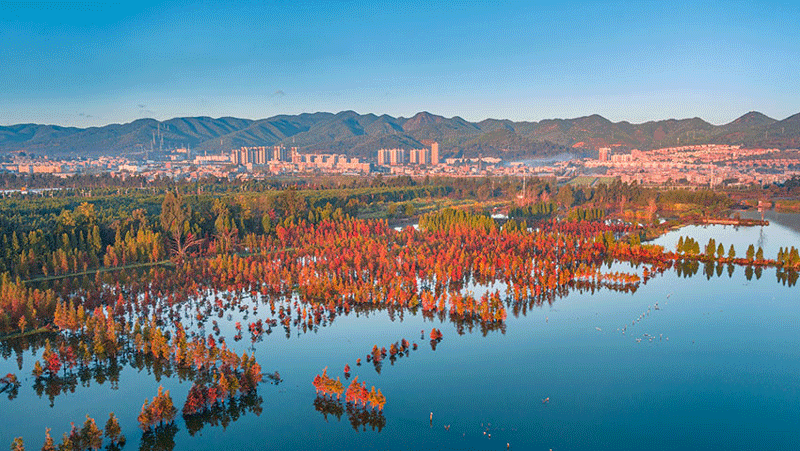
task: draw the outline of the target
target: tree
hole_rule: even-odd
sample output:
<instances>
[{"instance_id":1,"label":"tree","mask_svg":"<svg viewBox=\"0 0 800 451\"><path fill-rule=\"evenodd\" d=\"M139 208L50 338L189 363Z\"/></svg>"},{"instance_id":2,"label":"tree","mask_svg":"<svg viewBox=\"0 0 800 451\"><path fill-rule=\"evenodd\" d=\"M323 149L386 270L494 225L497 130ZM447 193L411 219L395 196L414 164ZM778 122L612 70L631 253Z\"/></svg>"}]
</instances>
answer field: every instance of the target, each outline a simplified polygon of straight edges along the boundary
<instances>
[{"instance_id":1,"label":"tree","mask_svg":"<svg viewBox=\"0 0 800 451\"><path fill-rule=\"evenodd\" d=\"M182 199L169 191L165 196L160 217L162 228L171 238L173 242L173 252L181 260L191 248L201 244L203 240L197 238L187 230L188 226L188 220L191 212L184 204Z\"/></svg>"},{"instance_id":2,"label":"tree","mask_svg":"<svg viewBox=\"0 0 800 451\"><path fill-rule=\"evenodd\" d=\"M188 216L186 208L184 207L182 199L168 190L162 203L162 208L160 217L162 228L163 230L171 235L180 234L183 230L183 225Z\"/></svg>"},{"instance_id":3,"label":"tree","mask_svg":"<svg viewBox=\"0 0 800 451\"><path fill-rule=\"evenodd\" d=\"M34 365L34 369L33 369L32 373L37 379L43 376L44 370L39 360L37 360Z\"/></svg>"},{"instance_id":4,"label":"tree","mask_svg":"<svg viewBox=\"0 0 800 451\"><path fill-rule=\"evenodd\" d=\"M556 196L556 202L563 206L565 208L570 208L574 201L574 193L569 185L564 185L558 192Z\"/></svg>"},{"instance_id":5,"label":"tree","mask_svg":"<svg viewBox=\"0 0 800 451\"><path fill-rule=\"evenodd\" d=\"M716 250L716 244L714 238L710 238L704 253L707 257L712 258L714 257Z\"/></svg>"},{"instance_id":6,"label":"tree","mask_svg":"<svg viewBox=\"0 0 800 451\"><path fill-rule=\"evenodd\" d=\"M733 259L735 258L736 254L733 244L731 244L728 251L728 258Z\"/></svg>"},{"instance_id":7,"label":"tree","mask_svg":"<svg viewBox=\"0 0 800 451\"><path fill-rule=\"evenodd\" d=\"M18 437L13 440L11 445L10 447L11 451L24 451L25 449L22 437Z\"/></svg>"},{"instance_id":8,"label":"tree","mask_svg":"<svg viewBox=\"0 0 800 451\"><path fill-rule=\"evenodd\" d=\"M755 253L755 248L753 244L750 244L746 252L746 256L747 260L752 261L754 261L753 260Z\"/></svg>"},{"instance_id":9,"label":"tree","mask_svg":"<svg viewBox=\"0 0 800 451\"><path fill-rule=\"evenodd\" d=\"M54 441L50 434L50 428L46 428L46 435L45 442L42 448L41 447L41 451L56 451L55 444L54 446Z\"/></svg>"},{"instance_id":10,"label":"tree","mask_svg":"<svg viewBox=\"0 0 800 451\"><path fill-rule=\"evenodd\" d=\"M761 246L760 245L756 253L755 258L757 261L761 261L764 260L764 254L763 250Z\"/></svg>"},{"instance_id":11,"label":"tree","mask_svg":"<svg viewBox=\"0 0 800 451\"><path fill-rule=\"evenodd\" d=\"M109 414L109 418L105 426L105 436L110 440L112 445L119 444L121 445L125 443L126 439L124 435L121 434L121 428L118 421L113 412Z\"/></svg>"},{"instance_id":12,"label":"tree","mask_svg":"<svg viewBox=\"0 0 800 451\"><path fill-rule=\"evenodd\" d=\"M149 430L155 425L161 423L169 424L173 422L177 411L170 396L169 391L160 386L158 390L158 394L154 397L151 404L146 398L138 418L141 428L145 431Z\"/></svg>"},{"instance_id":13,"label":"tree","mask_svg":"<svg viewBox=\"0 0 800 451\"><path fill-rule=\"evenodd\" d=\"M295 216L306 209L307 207L306 199L298 193L296 187L290 187L277 196L276 203L283 212L285 216Z\"/></svg>"},{"instance_id":14,"label":"tree","mask_svg":"<svg viewBox=\"0 0 800 451\"><path fill-rule=\"evenodd\" d=\"M272 233L274 230L272 219L269 213L265 213L262 217L262 226L264 233L268 235Z\"/></svg>"},{"instance_id":15,"label":"tree","mask_svg":"<svg viewBox=\"0 0 800 451\"><path fill-rule=\"evenodd\" d=\"M82 448L90 448L93 450L99 450L102 446L102 433L96 424L95 420L86 415L86 420L81 430L82 444Z\"/></svg>"},{"instance_id":16,"label":"tree","mask_svg":"<svg viewBox=\"0 0 800 451\"><path fill-rule=\"evenodd\" d=\"M238 232L233 222L228 206L218 199L214 202L213 210L217 215L214 225L218 246L218 250L222 252L226 252L230 250L237 236Z\"/></svg>"}]
</instances>

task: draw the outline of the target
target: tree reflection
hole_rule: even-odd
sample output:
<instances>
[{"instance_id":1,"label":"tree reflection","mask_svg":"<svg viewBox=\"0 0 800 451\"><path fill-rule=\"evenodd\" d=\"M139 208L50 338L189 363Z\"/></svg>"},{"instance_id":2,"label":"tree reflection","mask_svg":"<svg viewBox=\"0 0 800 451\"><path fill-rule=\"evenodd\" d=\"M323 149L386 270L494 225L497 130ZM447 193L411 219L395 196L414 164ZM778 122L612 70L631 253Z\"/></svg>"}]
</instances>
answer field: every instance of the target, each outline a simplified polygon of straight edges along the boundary
<instances>
[{"instance_id":1,"label":"tree reflection","mask_svg":"<svg viewBox=\"0 0 800 451\"><path fill-rule=\"evenodd\" d=\"M242 395L229 398L224 402L217 402L196 413L188 414L184 413L183 416L189 434L193 436L207 425L214 427L219 426L225 429L232 423L249 412L259 417L263 410L262 406L263 400L254 390Z\"/></svg>"},{"instance_id":2,"label":"tree reflection","mask_svg":"<svg viewBox=\"0 0 800 451\"><path fill-rule=\"evenodd\" d=\"M328 415L334 416L338 420L340 420L344 412L344 407L340 399L335 399L332 395L318 394L314 401L314 408L323 414L326 422L328 421Z\"/></svg>"},{"instance_id":3,"label":"tree reflection","mask_svg":"<svg viewBox=\"0 0 800 451\"><path fill-rule=\"evenodd\" d=\"M334 397L320 394L315 399L313 403L315 410L323 414L326 422L328 421L328 416L334 417L339 421L345 412L349 421L354 430L362 432L367 430L367 426L373 431L380 432L386 425L386 419L382 411L378 409L371 409L352 403L344 403L339 399L335 399Z\"/></svg>"},{"instance_id":4,"label":"tree reflection","mask_svg":"<svg viewBox=\"0 0 800 451\"><path fill-rule=\"evenodd\" d=\"M153 428L150 428L143 432L140 444L139 451L172 451L175 447L175 436L179 430L173 421L166 424L161 424Z\"/></svg>"}]
</instances>

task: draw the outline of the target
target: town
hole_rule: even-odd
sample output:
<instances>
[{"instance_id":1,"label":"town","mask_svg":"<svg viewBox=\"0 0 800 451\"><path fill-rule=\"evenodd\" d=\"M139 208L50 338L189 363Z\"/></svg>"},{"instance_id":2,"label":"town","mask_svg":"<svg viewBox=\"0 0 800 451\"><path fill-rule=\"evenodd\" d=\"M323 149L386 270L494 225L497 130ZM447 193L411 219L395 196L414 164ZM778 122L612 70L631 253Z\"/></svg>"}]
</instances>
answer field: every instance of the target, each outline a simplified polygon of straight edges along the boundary
<instances>
[{"instance_id":1,"label":"town","mask_svg":"<svg viewBox=\"0 0 800 451\"><path fill-rule=\"evenodd\" d=\"M800 174L800 149L746 148L736 145L707 144L643 150L602 147L597 150L597 157L577 158L570 154L532 161L506 161L496 157L465 158L461 157L442 158L438 142L428 142L426 148L408 149L378 149L374 159L368 160L337 153L301 153L297 147L273 146L243 147L215 154L193 154L189 146L140 156L105 156L70 159L54 159L17 152L9 155L0 167L0 171L19 174L50 174L60 177L68 177L72 175L109 173L115 176L124 177L135 174L151 180L162 178L192 181L210 177L245 180L287 175L336 174L358 176L373 174L419 176L431 175L464 177L477 176L551 177L562 180L588 176L617 179L649 186L697 186L714 187L781 183ZM449 149L446 155L459 154L458 149Z\"/></svg>"}]
</instances>

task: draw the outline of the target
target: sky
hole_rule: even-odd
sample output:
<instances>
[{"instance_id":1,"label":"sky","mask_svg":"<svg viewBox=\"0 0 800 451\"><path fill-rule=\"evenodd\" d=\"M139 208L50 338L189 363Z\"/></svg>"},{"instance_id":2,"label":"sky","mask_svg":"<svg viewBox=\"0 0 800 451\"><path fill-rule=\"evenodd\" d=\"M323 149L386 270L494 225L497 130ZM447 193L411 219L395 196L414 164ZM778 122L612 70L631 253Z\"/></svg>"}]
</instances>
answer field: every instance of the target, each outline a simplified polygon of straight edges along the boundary
<instances>
[{"instance_id":1,"label":"sky","mask_svg":"<svg viewBox=\"0 0 800 451\"><path fill-rule=\"evenodd\" d=\"M580 2L570 1L377 1L329 1L119 2L44 2L0 1L0 124L41 123L81 127L129 122L146 116L161 120L184 116L229 116L256 119L282 114L343 110L408 117L420 111L475 121L492 118L533 121L600 114L613 121L641 122L671 118L699 117L718 125L755 110L780 120L800 111L800 2L733 1L719 2L693 1Z\"/></svg>"}]
</instances>

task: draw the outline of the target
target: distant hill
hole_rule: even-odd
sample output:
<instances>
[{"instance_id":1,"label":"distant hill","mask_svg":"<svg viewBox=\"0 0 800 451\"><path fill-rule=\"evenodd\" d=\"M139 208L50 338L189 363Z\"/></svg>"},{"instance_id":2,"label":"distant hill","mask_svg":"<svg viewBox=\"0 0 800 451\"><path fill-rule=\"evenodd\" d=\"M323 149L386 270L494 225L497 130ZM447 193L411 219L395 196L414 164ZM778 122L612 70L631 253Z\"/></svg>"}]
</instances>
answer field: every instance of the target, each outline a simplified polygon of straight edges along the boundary
<instances>
[{"instance_id":1,"label":"distant hill","mask_svg":"<svg viewBox=\"0 0 800 451\"><path fill-rule=\"evenodd\" d=\"M786 148L800 147L800 113L779 121L758 112L750 112L727 124L715 126L699 118L654 121L637 124L610 121L598 115L569 119L550 119L537 122L516 122L494 118L472 123L459 117L446 118L425 111L408 118L343 111L338 113L307 113L296 115L281 115L259 120L233 118L185 117L160 122L153 119L141 119L130 123L84 128L31 124L0 126L0 152L23 151L40 155L65 156L140 154L151 147L154 135L160 133L154 147L175 148L189 146L196 152L216 153L244 146L270 146L280 144L299 147L302 152L333 152L371 158L377 149L394 147L413 148L438 140L443 155L519 158L550 155L567 151L581 152L607 146L646 149L675 145L719 143Z\"/></svg>"}]
</instances>

